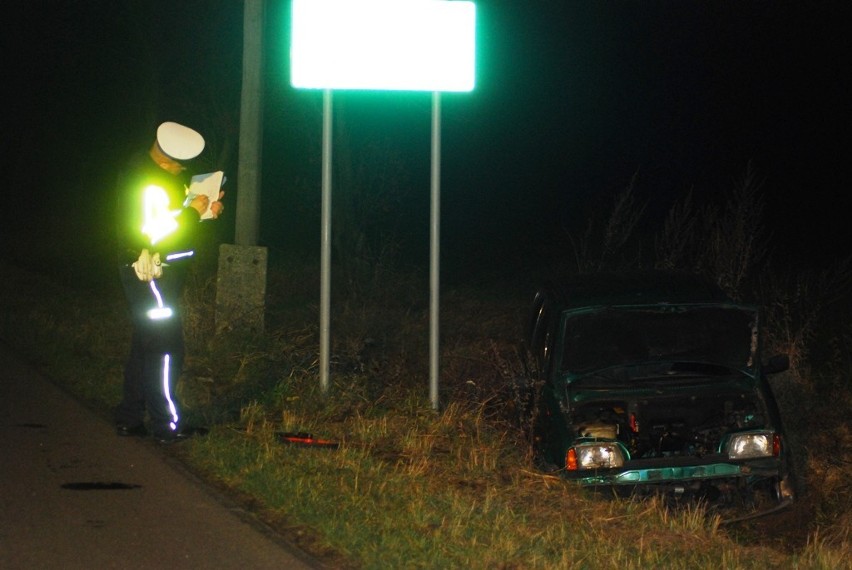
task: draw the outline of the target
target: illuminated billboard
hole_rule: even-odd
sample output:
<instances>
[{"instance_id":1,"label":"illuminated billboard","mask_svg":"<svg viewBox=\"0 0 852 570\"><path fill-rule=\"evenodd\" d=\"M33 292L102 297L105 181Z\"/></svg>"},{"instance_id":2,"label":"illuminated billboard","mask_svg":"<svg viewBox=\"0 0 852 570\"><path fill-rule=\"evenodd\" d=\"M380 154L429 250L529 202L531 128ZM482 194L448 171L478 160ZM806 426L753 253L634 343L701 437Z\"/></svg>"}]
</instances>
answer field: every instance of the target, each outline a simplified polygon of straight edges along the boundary
<instances>
[{"instance_id":1,"label":"illuminated billboard","mask_svg":"<svg viewBox=\"0 0 852 570\"><path fill-rule=\"evenodd\" d=\"M292 0L291 65L291 83L295 88L427 91L438 92L464 92L473 90L475 82L475 3L466 1L428 0Z\"/></svg>"}]
</instances>

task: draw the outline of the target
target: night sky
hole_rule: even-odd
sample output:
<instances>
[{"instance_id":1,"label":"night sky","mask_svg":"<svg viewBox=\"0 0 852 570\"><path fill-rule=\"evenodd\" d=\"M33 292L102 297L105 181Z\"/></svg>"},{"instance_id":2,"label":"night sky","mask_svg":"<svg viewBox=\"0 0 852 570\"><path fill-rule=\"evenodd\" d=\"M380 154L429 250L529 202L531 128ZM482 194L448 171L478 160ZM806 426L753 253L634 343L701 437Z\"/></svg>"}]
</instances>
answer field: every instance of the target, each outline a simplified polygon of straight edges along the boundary
<instances>
[{"instance_id":1,"label":"night sky","mask_svg":"<svg viewBox=\"0 0 852 570\"><path fill-rule=\"evenodd\" d=\"M478 1L477 87L473 93L442 96L442 258L450 268L489 264L534 251L560 227L579 235L589 219L606 215L614 197L634 179L636 198L647 205L646 228L652 232L673 202L692 190L697 203L719 201L743 178L750 162L761 178L777 263L826 266L852 254L852 246L845 238L850 198L850 41L847 2L569 1L538 0L525 2ZM3 206L0 219L6 251L27 249L56 254L57 246L102 255L109 244L112 180L128 152L149 146L157 123L167 119L185 122L201 130L210 143L197 168L212 166L228 170L235 193L242 34L242 3L232 0L67 0L10 0L0 23L3 58ZM428 262L430 94L337 93L336 156L377 190L354 207L371 210L375 232L392 232L413 258ZM289 84L287 61L289 2L268 0L261 245L317 252L320 234L321 93L295 91ZM218 226L224 241L230 241L233 219Z\"/></svg>"}]
</instances>

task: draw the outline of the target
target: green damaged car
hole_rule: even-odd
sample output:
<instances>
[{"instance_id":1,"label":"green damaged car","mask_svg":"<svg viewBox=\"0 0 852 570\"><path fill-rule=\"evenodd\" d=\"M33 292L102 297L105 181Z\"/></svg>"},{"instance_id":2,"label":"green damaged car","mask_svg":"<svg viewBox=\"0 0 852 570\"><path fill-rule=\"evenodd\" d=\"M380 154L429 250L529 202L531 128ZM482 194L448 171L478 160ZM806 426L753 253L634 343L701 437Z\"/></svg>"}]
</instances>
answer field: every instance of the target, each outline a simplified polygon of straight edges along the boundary
<instances>
[{"instance_id":1,"label":"green damaged car","mask_svg":"<svg viewBox=\"0 0 852 570\"><path fill-rule=\"evenodd\" d=\"M716 287L687 274L654 272L638 274L576 277L536 291L525 334L524 357L528 403L533 412L536 453L543 465L585 485L604 486L631 494L662 493L669 497L691 497L714 503L759 505L757 515L781 509L793 503L790 451L766 375L786 370L790 361L784 356L773 357L766 363L760 362L761 345L760 314L756 307L732 302Z\"/></svg>"}]
</instances>

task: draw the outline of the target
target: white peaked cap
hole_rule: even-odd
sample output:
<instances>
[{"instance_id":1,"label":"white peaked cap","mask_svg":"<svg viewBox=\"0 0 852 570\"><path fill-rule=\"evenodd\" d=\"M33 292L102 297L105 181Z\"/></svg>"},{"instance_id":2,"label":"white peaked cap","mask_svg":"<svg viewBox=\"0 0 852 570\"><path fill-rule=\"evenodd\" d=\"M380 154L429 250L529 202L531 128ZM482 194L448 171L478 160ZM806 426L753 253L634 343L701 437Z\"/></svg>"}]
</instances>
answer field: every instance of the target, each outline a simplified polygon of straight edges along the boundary
<instances>
[{"instance_id":1,"label":"white peaked cap","mask_svg":"<svg viewBox=\"0 0 852 570\"><path fill-rule=\"evenodd\" d=\"M164 122L157 128L157 142L161 150L170 157L176 160L188 160L197 157L202 151L205 145L205 141L201 134L190 128L174 122Z\"/></svg>"}]
</instances>

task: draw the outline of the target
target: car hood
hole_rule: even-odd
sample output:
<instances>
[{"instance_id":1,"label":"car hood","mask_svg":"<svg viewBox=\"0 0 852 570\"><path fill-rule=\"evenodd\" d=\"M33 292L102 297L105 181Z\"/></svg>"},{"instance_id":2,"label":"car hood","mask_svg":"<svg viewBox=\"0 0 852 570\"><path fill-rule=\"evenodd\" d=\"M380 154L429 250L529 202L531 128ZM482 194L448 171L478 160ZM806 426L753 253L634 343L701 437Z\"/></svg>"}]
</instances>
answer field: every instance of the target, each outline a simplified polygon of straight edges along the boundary
<instances>
[{"instance_id":1,"label":"car hood","mask_svg":"<svg viewBox=\"0 0 852 570\"><path fill-rule=\"evenodd\" d=\"M704 396L727 394L749 394L755 392L756 383L754 377L737 371L723 376L686 373L673 375L648 376L642 379L613 380L612 375L587 375L569 382L567 395L573 406L603 400L670 397L679 395L697 398Z\"/></svg>"},{"instance_id":2,"label":"car hood","mask_svg":"<svg viewBox=\"0 0 852 570\"><path fill-rule=\"evenodd\" d=\"M725 376L736 370L750 376L756 375L758 339L758 314L755 308L743 305L714 303L677 305L661 304L588 307L564 312L562 321L564 341L558 354L561 374L571 383L587 378L601 379L609 377L615 382L650 379L679 381L688 376Z\"/></svg>"}]
</instances>

